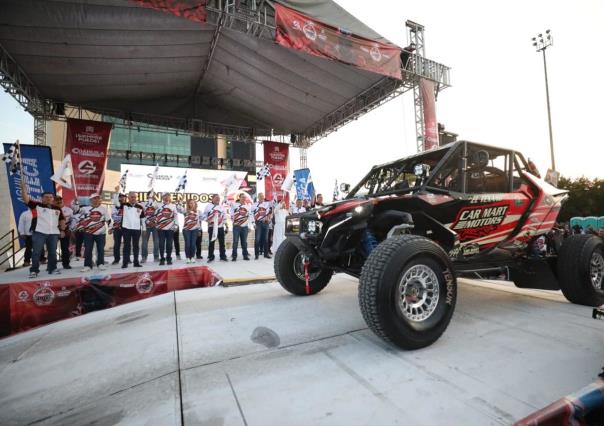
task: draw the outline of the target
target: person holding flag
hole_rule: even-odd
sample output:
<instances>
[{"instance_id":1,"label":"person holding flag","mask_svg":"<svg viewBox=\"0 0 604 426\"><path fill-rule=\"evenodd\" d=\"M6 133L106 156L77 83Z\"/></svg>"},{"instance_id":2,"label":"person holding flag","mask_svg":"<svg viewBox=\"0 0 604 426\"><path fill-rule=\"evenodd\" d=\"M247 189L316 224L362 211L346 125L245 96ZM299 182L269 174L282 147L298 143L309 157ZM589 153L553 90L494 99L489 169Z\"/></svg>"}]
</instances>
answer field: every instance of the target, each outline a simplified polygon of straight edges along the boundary
<instances>
[{"instance_id":1,"label":"person holding flag","mask_svg":"<svg viewBox=\"0 0 604 426\"><path fill-rule=\"evenodd\" d=\"M127 194L119 193L121 184L115 187L116 192L113 197L113 204L111 213L112 225L108 233L113 235L113 255L114 259L112 265L120 264L121 256L121 246L123 239L122 223L123 217L123 207L127 200Z\"/></svg>"},{"instance_id":2,"label":"person holding flag","mask_svg":"<svg viewBox=\"0 0 604 426\"><path fill-rule=\"evenodd\" d=\"M71 223L74 219L74 214L73 209L67 206L64 206L63 199L61 196L55 196L54 202L56 207L60 209L64 217L65 221L65 225L64 236L60 237L59 240L61 251L61 261L64 269L72 269L70 265L70 259L71 255L70 248L70 241L71 233L70 231Z\"/></svg>"},{"instance_id":3,"label":"person holding flag","mask_svg":"<svg viewBox=\"0 0 604 426\"><path fill-rule=\"evenodd\" d=\"M58 274L62 273L57 269L57 263L56 250L59 237L64 236L65 224L64 216L60 209L54 205L54 194L48 192L42 193L42 202L36 202L29 197L25 175L21 174L21 190L23 202L32 210L32 223L31 225L33 250L29 278L37 278L39 271L40 257L45 245L47 249L48 257L47 270L49 274Z\"/></svg>"},{"instance_id":4,"label":"person holding flag","mask_svg":"<svg viewBox=\"0 0 604 426\"><path fill-rule=\"evenodd\" d=\"M90 272L93 268L93 260L92 256L95 244L97 253L96 264L99 270L105 270L104 259L104 250L106 239L106 224L110 224L111 220L105 207L101 205L100 194L94 193L90 195L90 205L80 208L84 211L82 213L86 218L84 229L84 267L80 272Z\"/></svg>"},{"instance_id":5,"label":"person holding flag","mask_svg":"<svg viewBox=\"0 0 604 426\"><path fill-rule=\"evenodd\" d=\"M176 226L177 210L176 205L171 201L172 197L171 193L165 192L162 196L162 202L157 204L155 219L155 222L158 233L159 243L160 266L167 264L172 266L172 247L174 239L174 230Z\"/></svg>"},{"instance_id":6,"label":"person holding flag","mask_svg":"<svg viewBox=\"0 0 604 426\"><path fill-rule=\"evenodd\" d=\"M268 227L271 220L272 208L272 203L265 200L263 193L259 193L258 196L257 201L252 208L252 213L254 217L254 223L256 227L255 234L255 259L257 260L260 254L263 254L265 258L271 258L269 252Z\"/></svg>"},{"instance_id":7,"label":"person holding flag","mask_svg":"<svg viewBox=\"0 0 604 426\"><path fill-rule=\"evenodd\" d=\"M231 204L231 216L233 224L233 234L232 257L232 261L236 261L237 257L237 252L239 241L241 241L241 246L243 258L244 260L249 261L249 255L247 247L247 238L249 230L249 224L254 221L250 206L245 202L247 196L243 191L239 195L239 199Z\"/></svg>"},{"instance_id":8,"label":"person holding flag","mask_svg":"<svg viewBox=\"0 0 604 426\"><path fill-rule=\"evenodd\" d=\"M185 248L186 263L195 263L195 257L196 241L200 231L202 218L198 210L197 201L189 199L186 204L186 208L179 207L179 211L184 215L183 233Z\"/></svg>"},{"instance_id":9,"label":"person holding flag","mask_svg":"<svg viewBox=\"0 0 604 426\"><path fill-rule=\"evenodd\" d=\"M212 203L207 206L202 218L208 222L208 233L210 240L208 250L208 262L212 262L214 259L214 243L218 238L219 246L220 261L228 261L225 248L225 236L225 232L226 214L223 207L220 202L220 197L218 194L214 194L212 198Z\"/></svg>"},{"instance_id":10,"label":"person holding flag","mask_svg":"<svg viewBox=\"0 0 604 426\"><path fill-rule=\"evenodd\" d=\"M128 194L127 202L122 205L122 226L121 226L124 243L122 263L122 268L127 268L130 261L130 253L132 248L133 254L133 267L143 267L139 262L139 244L142 227L142 220L144 217L144 208L137 200L137 193L131 190Z\"/></svg>"},{"instance_id":11,"label":"person holding flag","mask_svg":"<svg viewBox=\"0 0 604 426\"><path fill-rule=\"evenodd\" d=\"M146 263L148 256L148 246L149 238L152 237L153 249L153 260L158 262L160 258L159 251L159 240L158 231L156 225L156 217L158 205L153 199L154 195L154 191L150 191L147 195L147 200L144 206L144 212L145 216L144 223L144 230L142 236L142 263Z\"/></svg>"}]
</instances>

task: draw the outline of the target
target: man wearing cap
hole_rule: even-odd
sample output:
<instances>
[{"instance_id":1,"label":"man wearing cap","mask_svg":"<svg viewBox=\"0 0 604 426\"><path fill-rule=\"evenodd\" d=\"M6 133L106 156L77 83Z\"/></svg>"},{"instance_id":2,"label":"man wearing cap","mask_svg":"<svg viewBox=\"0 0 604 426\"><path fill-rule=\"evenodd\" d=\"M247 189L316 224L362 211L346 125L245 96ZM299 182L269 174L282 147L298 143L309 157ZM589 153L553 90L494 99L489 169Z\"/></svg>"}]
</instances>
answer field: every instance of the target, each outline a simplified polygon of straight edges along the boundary
<instances>
[{"instance_id":1,"label":"man wearing cap","mask_svg":"<svg viewBox=\"0 0 604 426\"><path fill-rule=\"evenodd\" d=\"M94 193L90 195L90 206L82 207L84 218L83 224L84 238L84 267L80 272L87 272L93 269L93 261L92 256L94 247L96 244L97 254L97 267L101 270L106 269L104 263L104 251L106 239L106 224L110 222L110 218L105 207L101 205L100 198L100 194Z\"/></svg>"},{"instance_id":2,"label":"man wearing cap","mask_svg":"<svg viewBox=\"0 0 604 426\"><path fill-rule=\"evenodd\" d=\"M124 241L123 257L122 262L122 268L127 268L130 261L130 252L132 247L133 253L133 266L138 267L142 266L139 262L139 241L141 236L142 224L142 220L144 217L144 208L141 204L137 202L137 193L131 190L128 194L128 200L123 206L122 229Z\"/></svg>"},{"instance_id":3,"label":"man wearing cap","mask_svg":"<svg viewBox=\"0 0 604 426\"><path fill-rule=\"evenodd\" d=\"M53 204L54 198L54 194L48 192L42 193L42 202L36 202L29 197L27 186L25 178L21 178L21 190L23 201L32 211L32 225L31 223L33 251L29 277L36 278L39 273L40 256L45 245L47 246L48 256L47 270L49 274L61 274L57 267L57 263L56 250L58 238L64 235L65 223L63 215L60 209Z\"/></svg>"},{"instance_id":4,"label":"man wearing cap","mask_svg":"<svg viewBox=\"0 0 604 426\"><path fill-rule=\"evenodd\" d=\"M113 197L113 204L111 216L112 222L112 228L109 229L109 234L113 234L113 255L114 259L112 265L119 264L121 257L121 245L123 238L122 224L123 212L123 205L127 202L127 198L126 194L119 193L120 186L119 185L115 187L116 192Z\"/></svg>"}]
</instances>

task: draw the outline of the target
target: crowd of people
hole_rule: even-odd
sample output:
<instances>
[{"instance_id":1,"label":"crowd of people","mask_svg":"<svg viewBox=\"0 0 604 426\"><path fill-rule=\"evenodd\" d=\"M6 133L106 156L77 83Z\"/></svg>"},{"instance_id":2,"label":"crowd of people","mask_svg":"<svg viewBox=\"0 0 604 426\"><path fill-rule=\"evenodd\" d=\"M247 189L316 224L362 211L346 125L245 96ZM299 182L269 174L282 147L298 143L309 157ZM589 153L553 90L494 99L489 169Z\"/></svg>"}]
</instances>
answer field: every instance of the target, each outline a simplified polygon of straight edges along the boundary
<instances>
[{"instance_id":1,"label":"crowd of people","mask_svg":"<svg viewBox=\"0 0 604 426\"><path fill-rule=\"evenodd\" d=\"M60 274L57 264L57 245L61 246L61 262L64 269L72 269L70 262L73 256L79 261L83 251L84 265L80 272L90 272L94 267L105 271L105 249L107 233L113 238L113 265L121 264L121 268L138 267L150 260L149 253L160 266L173 264L173 251L180 260L180 232L183 237L186 264L194 263L202 259L203 223L206 223L208 247L207 262L215 261L216 242L220 261L228 261L224 236L229 232L229 221L232 225L233 240L230 261L237 261L240 246L242 259L248 261L252 258L248 248L248 233L254 231L254 258L270 258L273 252L285 238L285 219L289 214L300 213L323 205L323 198L319 193L312 203L298 199L293 206L287 206L284 201L277 202L266 200L263 193L259 193L254 203L247 193L240 193L238 199L228 203L216 194L202 211L195 200L173 203L174 193L163 193L160 201L155 201L155 193L149 192L146 200L138 200L137 192L119 193L119 185L113 198L113 205L110 211L101 203L100 193L90 194L88 205L79 205L76 200L69 206L65 206L61 197L50 193L43 193L40 203L29 198L25 182L22 182L23 199L29 208L19 217L18 232L26 241L24 264L30 267L30 278L36 278L40 272L40 264L46 261L48 274ZM178 214L183 214L182 231L179 227ZM148 250L151 239L152 251Z\"/></svg>"}]
</instances>

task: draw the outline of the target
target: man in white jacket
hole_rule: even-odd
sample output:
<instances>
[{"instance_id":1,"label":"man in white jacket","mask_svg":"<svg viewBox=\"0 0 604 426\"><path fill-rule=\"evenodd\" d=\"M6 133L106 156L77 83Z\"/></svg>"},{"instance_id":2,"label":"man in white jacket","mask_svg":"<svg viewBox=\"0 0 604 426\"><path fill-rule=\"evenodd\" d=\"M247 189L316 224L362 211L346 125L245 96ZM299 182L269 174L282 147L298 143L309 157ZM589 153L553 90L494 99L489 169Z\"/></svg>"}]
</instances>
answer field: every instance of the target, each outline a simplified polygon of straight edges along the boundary
<instances>
[{"instance_id":1,"label":"man in white jacket","mask_svg":"<svg viewBox=\"0 0 604 426\"><path fill-rule=\"evenodd\" d=\"M144 209L142 205L137 202L137 196L136 192L132 191L128 193L128 201L122 206L122 232L124 243L122 264L122 268L127 268L130 261L130 252L132 247L133 253L133 266L138 267L142 266L139 262L139 241L141 236L142 224L141 219L144 219Z\"/></svg>"}]
</instances>

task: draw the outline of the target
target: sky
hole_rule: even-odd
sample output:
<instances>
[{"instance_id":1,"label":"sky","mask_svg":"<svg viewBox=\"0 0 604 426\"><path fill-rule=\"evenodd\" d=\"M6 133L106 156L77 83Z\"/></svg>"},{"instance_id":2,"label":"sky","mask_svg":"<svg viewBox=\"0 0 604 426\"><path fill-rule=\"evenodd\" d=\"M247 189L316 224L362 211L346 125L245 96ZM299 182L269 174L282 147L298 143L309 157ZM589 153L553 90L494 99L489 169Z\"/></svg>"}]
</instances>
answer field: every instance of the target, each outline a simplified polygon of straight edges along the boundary
<instances>
[{"instance_id":1,"label":"sky","mask_svg":"<svg viewBox=\"0 0 604 426\"><path fill-rule=\"evenodd\" d=\"M550 166L549 142L542 54L535 51L530 38L550 28L555 44L547 50L547 58L556 167L565 176L604 177L603 132L598 130L603 110L604 86L599 81L599 74L604 68L604 55L598 53L604 44L604 0L534 0L530 1L428 0L409 2L386 0L368 2L356 0L336 0L339 4L389 40L401 46L408 45L405 21L412 20L425 26L426 57L451 67L452 86L439 93L437 105L437 120L463 139L517 149L534 160L542 173ZM354 184L364 176L371 166L415 153L415 130L412 92L407 92L316 143L308 152L308 163L317 189L330 199L335 180ZM33 139L33 119L8 95L0 92L0 140L31 143ZM291 169L298 168L299 160L297 149L291 149Z\"/></svg>"}]
</instances>

